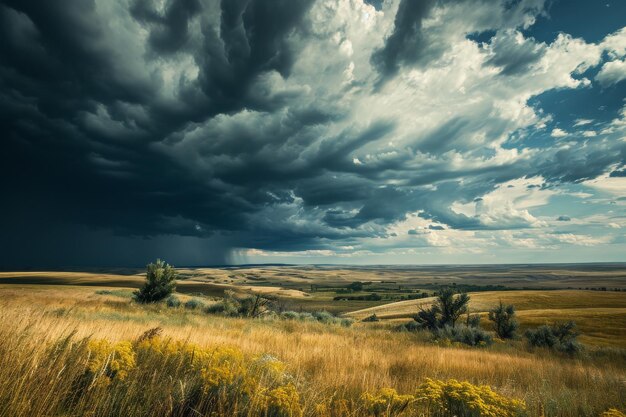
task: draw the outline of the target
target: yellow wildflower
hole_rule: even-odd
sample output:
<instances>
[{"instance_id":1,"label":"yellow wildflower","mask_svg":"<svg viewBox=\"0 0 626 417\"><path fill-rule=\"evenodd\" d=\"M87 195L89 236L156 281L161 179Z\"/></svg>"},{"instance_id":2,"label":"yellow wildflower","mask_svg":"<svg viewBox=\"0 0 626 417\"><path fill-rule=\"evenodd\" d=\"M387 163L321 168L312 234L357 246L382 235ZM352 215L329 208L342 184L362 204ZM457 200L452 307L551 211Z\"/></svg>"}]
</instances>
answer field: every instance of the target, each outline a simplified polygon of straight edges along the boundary
<instances>
[{"instance_id":1,"label":"yellow wildflower","mask_svg":"<svg viewBox=\"0 0 626 417\"><path fill-rule=\"evenodd\" d=\"M462 382L452 379L445 381L428 379L417 389L416 400L420 403L425 404L431 413L437 416L446 416L461 415L481 417L513 417L520 414L525 408L525 404L521 401L504 397L496 393L488 385L477 386L467 382Z\"/></svg>"},{"instance_id":2,"label":"yellow wildflower","mask_svg":"<svg viewBox=\"0 0 626 417\"><path fill-rule=\"evenodd\" d=\"M408 406L414 399L414 397L410 395L399 395L394 389L388 388L381 388L376 394L364 393L361 398L367 411L376 416L395 416L399 415L406 410Z\"/></svg>"},{"instance_id":3,"label":"yellow wildflower","mask_svg":"<svg viewBox=\"0 0 626 417\"><path fill-rule=\"evenodd\" d=\"M614 408L612 408L602 413L600 417L626 417L626 414Z\"/></svg>"},{"instance_id":4,"label":"yellow wildflower","mask_svg":"<svg viewBox=\"0 0 626 417\"><path fill-rule=\"evenodd\" d=\"M124 342L112 343L106 340L91 340L88 344L89 354L90 352L89 361L87 365L88 371L95 375L95 379L101 384L107 384L113 380L125 380L128 374L136 365L135 354L131 342Z\"/></svg>"}]
</instances>

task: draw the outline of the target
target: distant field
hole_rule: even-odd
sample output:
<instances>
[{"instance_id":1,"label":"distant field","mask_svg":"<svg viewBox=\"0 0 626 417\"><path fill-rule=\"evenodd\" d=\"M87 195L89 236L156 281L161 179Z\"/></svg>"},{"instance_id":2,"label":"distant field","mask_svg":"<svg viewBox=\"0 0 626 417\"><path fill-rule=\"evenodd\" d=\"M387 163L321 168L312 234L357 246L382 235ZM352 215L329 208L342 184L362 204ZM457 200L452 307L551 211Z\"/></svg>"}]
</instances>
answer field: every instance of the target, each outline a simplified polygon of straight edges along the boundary
<instances>
[{"instance_id":1,"label":"distant field","mask_svg":"<svg viewBox=\"0 0 626 417\"><path fill-rule=\"evenodd\" d=\"M506 304L513 304L518 312L518 318L523 329L539 325L574 320L582 334L581 340L585 343L626 347L626 292L616 292L562 290L550 291L532 290L534 291L511 291L471 293L470 309L474 313L481 313L485 316L487 311L501 301ZM420 300L408 300L346 313L347 316L360 320L375 313L380 319L407 319L413 317L420 307L426 307L432 303L433 297ZM484 326L488 326L486 316L482 318Z\"/></svg>"},{"instance_id":2,"label":"distant field","mask_svg":"<svg viewBox=\"0 0 626 417\"><path fill-rule=\"evenodd\" d=\"M178 293L211 297L222 297L225 290L233 290L238 293L259 293L272 295L281 299L285 309L310 311L325 310L360 320L374 313L381 319L408 319L416 313L420 305L424 306L432 303L432 298L397 301L393 299L411 294L432 292L441 285L454 285L471 293L471 310L476 313L484 313L500 301L515 305L523 328L530 326L564 320L575 320L583 334L581 340L586 343L605 345L626 346L626 292L607 290L626 288L626 267L622 264L600 264L596 265L538 265L415 267L315 267L271 266L263 267L179 269ZM143 271L130 269L114 270L70 271L0 272L0 285L6 292L13 286L46 287L48 291L55 286L72 286L78 293L80 287L112 287L132 289L140 286L143 280ZM362 291L351 295L379 294L383 299L376 301L354 300L332 300L353 281L367 282ZM598 288L606 287L607 291L562 289L569 288ZM596 326L598 321L602 322L601 330ZM495 286L498 291L486 291ZM481 292L471 292L472 288Z\"/></svg>"},{"instance_id":3,"label":"distant field","mask_svg":"<svg viewBox=\"0 0 626 417\"><path fill-rule=\"evenodd\" d=\"M240 285L244 284L256 286L276 286L300 289L308 292L312 285L322 288L327 287L344 286L354 281L377 283L386 288L402 286L421 288L440 285L460 285L495 286L518 289L575 288L603 287L612 288L626 288L626 264L555 264L553 265L502 265L440 266L374 266L360 267L328 266L255 266L212 268L178 268L179 272L184 280ZM116 270L96 270L69 272L50 271L24 272L0 272L0 282L12 282L16 279L40 284L42 279L55 281L60 284L70 284L87 285L94 278L109 280L117 284L138 283L143 273L143 269L120 269Z\"/></svg>"},{"instance_id":4,"label":"distant field","mask_svg":"<svg viewBox=\"0 0 626 417\"><path fill-rule=\"evenodd\" d=\"M339 314L384 305L416 293L431 293L442 286L453 285L466 292L542 289L626 289L626 264L590 264L578 265L559 264L551 265L425 266L379 266L357 267L331 266L258 266L212 268L179 268L180 278L177 291L181 293L220 297L228 289L241 293L256 292L277 296L284 300L286 307L295 310L324 310ZM114 287L139 288L143 278L143 271L135 269L119 269L115 270L11 272L0 272L0 284L42 284L95 286L104 285ZM362 301L358 300L340 301L333 300L349 283L359 281L366 284L361 293L355 295L378 294L384 299L377 301ZM407 301L405 311L401 309L390 314L408 314L414 311L415 301ZM396 309L404 304L399 304L390 308ZM516 305L523 300L514 299Z\"/></svg>"}]
</instances>

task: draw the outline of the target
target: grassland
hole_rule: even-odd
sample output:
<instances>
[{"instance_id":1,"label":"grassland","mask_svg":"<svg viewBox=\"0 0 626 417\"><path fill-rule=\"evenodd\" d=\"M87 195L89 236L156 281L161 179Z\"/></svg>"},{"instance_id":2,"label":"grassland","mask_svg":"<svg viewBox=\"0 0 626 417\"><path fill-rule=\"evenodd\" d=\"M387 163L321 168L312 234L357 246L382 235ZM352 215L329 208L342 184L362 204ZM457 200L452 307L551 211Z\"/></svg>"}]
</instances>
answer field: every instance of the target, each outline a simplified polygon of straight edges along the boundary
<instances>
[{"instance_id":1,"label":"grassland","mask_svg":"<svg viewBox=\"0 0 626 417\"><path fill-rule=\"evenodd\" d=\"M513 304L516 308L522 330L544 324L552 324L572 320L576 322L582 335L581 340L587 344L613 346L626 348L626 292L618 292L563 290L546 291L538 290L521 290L519 291L506 291L471 293L470 310L485 317L488 310L501 301L506 304ZM345 315L359 320L374 314L382 320L391 320L410 319L421 308L429 306L435 298L402 301L350 312Z\"/></svg>"},{"instance_id":2,"label":"grassland","mask_svg":"<svg viewBox=\"0 0 626 417\"><path fill-rule=\"evenodd\" d=\"M269 353L284 362L298 389L303 415L333 415L358 416L373 415L359 404L363 393L376 393L380 388L389 387L402 394L410 394L428 378L445 380L450 378L488 385L505 396L526 401L529 416L595 416L612 407L626 409L626 353L623 349L626 325L626 293L613 291L549 290L544 288L566 288L570 285L548 285L550 277L536 282L536 290L512 289L472 293L471 310L482 313L500 300L515 304L524 327L573 318L579 325L586 348L584 353L575 357L527 348L522 341L499 342L490 347L478 348L437 345L425 334L394 331L395 324L414 313L418 304L429 304L430 298L392 302L332 301L333 288L370 277L374 285L392 294L403 294L398 287L429 291L428 283L421 278L389 278L383 283L378 270L367 270L359 275L350 270L314 270L272 267L266 273L262 267L239 270L183 270L184 278L178 285L179 297L184 301L194 296L211 304L227 289L275 294L289 301L294 309L330 305L346 315L361 318L374 312L387 320L375 323L356 323L349 328L312 322L230 318L208 315L201 311L167 307L162 303L142 306L131 301L131 291L140 285L142 278L138 271L51 273L0 273L0 416L87 415L55 413L50 396L60 395L60 382L73 367L59 359L49 364L43 359L67 335L74 345L85 339L119 341L135 340L148 329L161 327L165 338L209 348L231 346L252 357ZM623 275L612 270L604 272L597 282L589 278L586 286L623 288ZM101 415L150 415L140 406L121 408L102 403ZM345 400L345 414L322 413L319 405L330 398ZM163 401L148 395L144 400L147 407L160 407ZM156 369L152 379L162 384L167 378ZM485 285L476 278L471 285ZM571 283L571 277L556 280ZM318 286L316 291L311 293L311 284ZM280 286L281 276L288 281ZM509 283L521 281L510 277ZM49 369L39 369L44 362Z\"/></svg>"}]
</instances>

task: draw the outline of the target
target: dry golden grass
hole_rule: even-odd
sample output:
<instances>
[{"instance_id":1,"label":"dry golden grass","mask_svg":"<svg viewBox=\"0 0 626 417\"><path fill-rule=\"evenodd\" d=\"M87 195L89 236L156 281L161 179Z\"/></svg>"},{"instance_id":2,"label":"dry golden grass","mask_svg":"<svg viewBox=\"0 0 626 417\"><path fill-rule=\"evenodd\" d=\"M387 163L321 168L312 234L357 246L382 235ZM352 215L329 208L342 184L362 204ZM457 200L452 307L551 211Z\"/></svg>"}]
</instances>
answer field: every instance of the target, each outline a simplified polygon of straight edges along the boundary
<instances>
[{"instance_id":1,"label":"dry golden grass","mask_svg":"<svg viewBox=\"0 0 626 417\"><path fill-rule=\"evenodd\" d=\"M540 290L525 290L521 291L495 291L471 293L470 309L474 312L482 312L487 311L501 301L505 304L513 304L518 311L540 309L573 309L596 308L622 308L626 306L626 292L567 290L544 291ZM346 314L359 319L375 313L381 317L392 315L397 318L401 316L410 317L415 314L420 306L428 306L433 302L434 297L422 299L401 301L351 312Z\"/></svg>"},{"instance_id":2,"label":"dry golden grass","mask_svg":"<svg viewBox=\"0 0 626 417\"><path fill-rule=\"evenodd\" d=\"M179 309L168 309L162 305L140 306L121 296L95 294L100 288L40 286L18 287L3 285L0 289L0 334L26 338L25 345L37 351L29 353L37 357L47 345L72 332L75 339L87 337L115 340L133 340L149 328L161 326L166 337L193 342L201 346L229 345L237 347L249 354L269 353L286 362L291 373L306 385L304 401L311 416L312 405L322 397L333 394L355 399L364 391L372 392L382 387L393 387L401 393L411 393L426 378L454 378L491 386L502 394L523 399L527 402L532 416L539 416L540 408L544 408L547 416L596 416L610 407L624 408L626 395L626 358L622 352L602 351L575 358L571 358L545 352L529 352L519 344L499 344L487 349L477 349L435 346L418 335L394 332L384 325L358 324L351 328L310 323L223 318ZM0 380L0 394L8 383L18 383L23 376L15 369L12 374L5 368L12 366L1 359L2 378L12 375L14 381Z\"/></svg>"},{"instance_id":3,"label":"dry golden grass","mask_svg":"<svg viewBox=\"0 0 626 417\"><path fill-rule=\"evenodd\" d=\"M470 310L475 313L485 313L500 301L506 304L513 304L516 308L522 329L539 325L572 320L576 322L579 330L582 334L581 340L583 343L609 346L626 347L626 293L622 292L587 291L571 290L541 291L504 291L471 293ZM357 319L362 319L375 313L380 319L393 319L410 318L422 307L430 305L435 298L403 301L351 312L345 315Z\"/></svg>"}]
</instances>

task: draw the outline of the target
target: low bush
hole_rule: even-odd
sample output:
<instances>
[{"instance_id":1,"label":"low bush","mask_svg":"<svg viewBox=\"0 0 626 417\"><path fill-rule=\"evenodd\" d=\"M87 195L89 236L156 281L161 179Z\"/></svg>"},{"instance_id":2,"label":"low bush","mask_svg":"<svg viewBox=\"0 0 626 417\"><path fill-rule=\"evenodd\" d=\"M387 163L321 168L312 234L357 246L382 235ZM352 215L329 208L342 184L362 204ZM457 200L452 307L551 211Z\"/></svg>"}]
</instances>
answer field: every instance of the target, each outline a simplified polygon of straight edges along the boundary
<instances>
[{"instance_id":1,"label":"low bush","mask_svg":"<svg viewBox=\"0 0 626 417\"><path fill-rule=\"evenodd\" d=\"M334 323L337 318L333 315L330 313L326 311L317 311L312 313L313 316L316 320L325 324L330 324Z\"/></svg>"},{"instance_id":2,"label":"low bush","mask_svg":"<svg viewBox=\"0 0 626 417\"><path fill-rule=\"evenodd\" d=\"M340 325L344 327L350 327L354 323L354 319L348 318L343 318L337 317L328 312L324 311L317 311L312 313L304 312L286 311L280 314L280 318L286 320L311 321L317 321L325 324L332 325Z\"/></svg>"},{"instance_id":3,"label":"low bush","mask_svg":"<svg viewBox=\"0 0 626 417\"><path fill-rule=\"evenodd\" d=\"M167 298L166 303L167 306L171 308L175 308L180 307L182 303L179 298L174 295L171 295L171 296Z\"/></svg>"},{"instance_id":4,"label":"low bush","mask_svg":"<svg viewBox=\"0 0 626 417\"><path fill-rule=\"evenodd\" d=\"M421 325L415 321L411 321L411 322L404 323L396 327L396 331L406 332L406 331L410 332L414 332L423 329Z\"/></svg>"},{"instance_id":5,"label":"low bush","mask_svg":"<svg viewBox=\"0 0 626 417\"><path fill-rule=\"evenodd\" d=\"M201 300L194 298L191 299L184 303L184 307L187 309L193 310L200 309L205 307L205 303Z\"/></svg>"},{"instance_id":6,"label":"low bush","mask_svg":"<svg viewBox=\"0 0 626 417\"><path fill-rule=\"evenodd\" d=\"M284 311L286 312L282 312L280 315L281 318L287 320L300 320L300 313L293 311Z\"/></svg>"},{"instance_id":7,"label":"low bush","mask_svg":"<svg viewBox=\"0 0 626 417\"><path fill-rule=\"evenodd\" d=\"M479 328L462 325L456 325L455 327L447 326L441 329L437 329L434 333L435 338L439 340L448 340L451 342L462 343L471 346L485 346L490 345L493 341L492 336L488 333Z\"/></svg>"},{"instance_id":8,"label":"low bush","mask_svg":"<svg viewBox=\"0 0 626 417\"><path fill-rule=\"evenodd\" d=\"M260 317L272 312L275 300L273 298L257 294L252 296L242 297L237 297L232 290L225 291L223 299L217 303L206 308L205 312L209 314L219 314L230 317L250 317L255 318Z\"/></svg>"},{"instance_id":9,"label":"low bush","mask_svg":"<svg viewBox=\"0 0 626 417\"><path fill-rule=\"evenodd\" d=\"M354 324L355 320L351 318L341 318L339 323L340 323L341 326L346 327L350 327Z\"/></svg>"},{"instance_id":10,"label":"low bush","mask_svg":"<svg viewBox=\"0 0 626 417\"><path fill-rule=\"evenodd\" d=\"M530 329L526 331L525 336L530 346L535 347L546 348L571 354L581 351L582 347L577 340L578 333L576 331L576 326L573 321L563 323L550 326L546 324L535 329Z\"/></svg>"},{"instance_id":11,"label":"low bush","mask_svg":"<svg viewBox=\"0 0 626 417\"><path fill-rule=\"evenodd\" d=\"M205 313L212 314L218 314L223 315L229 317L234 317L238 315L238 306L228 300L222 300L205 308Z\"/></svg>"}]
</instances>

